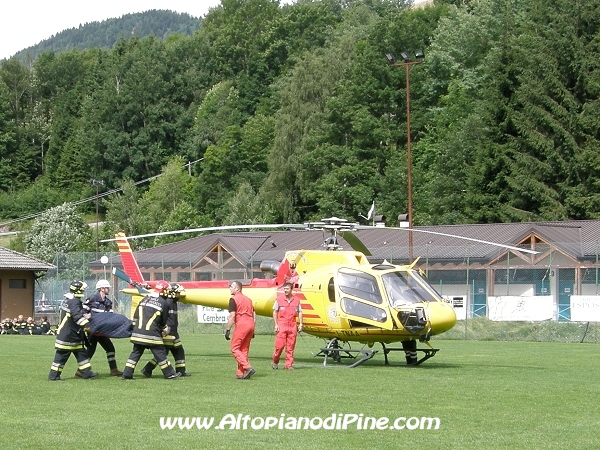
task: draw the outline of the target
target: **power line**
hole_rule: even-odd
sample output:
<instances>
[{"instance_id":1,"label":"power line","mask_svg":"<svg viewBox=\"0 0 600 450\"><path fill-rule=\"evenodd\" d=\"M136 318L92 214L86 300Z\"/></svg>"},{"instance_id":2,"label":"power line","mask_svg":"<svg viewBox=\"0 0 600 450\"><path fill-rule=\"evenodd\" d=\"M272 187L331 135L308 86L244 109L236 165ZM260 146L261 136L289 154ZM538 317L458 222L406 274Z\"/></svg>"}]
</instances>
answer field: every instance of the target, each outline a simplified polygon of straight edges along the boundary
<instances>
[{"instance_id":1,"label":"power line","mask_svg":"<svg viewBox=\"0 0 600 450\"><path fill-rule=\"evenodd\" d=\"M76 206L91 201L122 191L122 188L116 188L81 200L77 200L70 203ZM43 210L45 211L30 214L28 215L13 219L4 222L0 222L0 227L8 225L14 223L35 218L43 214L48 210ZM164 174L160 174L134 183L134 186L150 181L163 175Z\"/></svg>"},{"instance_id":2,"label":"power line","mask_svg":"<svg viewBox=\"0 0 600 450\"><path fill-rule=\"evenodd\" d=\"M70 203L76 206L91 201L122 191L122 188L115 188L100 194L94 195L85 199L75 201ZM22 217L10 220L4 222L0 222L0 227L12 224L18 222L35 218L43 214L48 210L43 210L45 211L30 214ZM134 183L134 186L148 182L153 180L165 174L163 173L156 175ZM192 165L203 160L205 158L201 158L194 161L188 162L182 167L188 167L189 170Z\"/></svg>"}]
</instances>

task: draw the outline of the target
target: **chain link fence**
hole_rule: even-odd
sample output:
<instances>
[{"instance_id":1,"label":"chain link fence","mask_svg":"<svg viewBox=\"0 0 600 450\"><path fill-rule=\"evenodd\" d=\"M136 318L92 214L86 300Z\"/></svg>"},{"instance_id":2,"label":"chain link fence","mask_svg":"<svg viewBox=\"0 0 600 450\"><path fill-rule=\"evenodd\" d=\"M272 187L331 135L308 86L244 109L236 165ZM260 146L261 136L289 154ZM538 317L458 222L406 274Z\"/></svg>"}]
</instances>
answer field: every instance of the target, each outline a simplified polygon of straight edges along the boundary
<instances>
[{"instance_id":1,"label":"chain link fence","mask_svg":"<svg viewBox=\"0 0 600 450\"><path fill-rule=\"evenodd\" d=\"M532 322L509 321L497 322L484 317L462 321L458 321L454 328L439 337L443 339L462 340L510 341L553 342L578 343L598 343L600 336L600 324L596 322L560 322L554 321Z\"/></svg>"},{"instance_id":2,"label":"chain link fence","mask_svg":"<svg viewBox=\"0 0 600 450\"><path fill-rule=\"evenodd\" d=\"M466 256L462 261L454 261L452 267L432 258L429 249L415 249L415 257L421 256L419 267L439 293L454 304L458 319L456 327L440 336L445 339L499 340L574 342L598 343L599 322L579 322L571 320L570 296L576 294L597 297L599 290L599 274L598 259L592 257L587 266L565 267L565 259L549 252L548 257L540 260L534 265L528 265L516 258L496 261L484 267L481 261ZM108 279L112 284L111 296L116 312L130 316L131 297L120 291L128 287L127 283L111 275L113 264L121 265L118 251L101 255L94 253L79 253L57 254L53 262L56 267L36 281L35 300L44 299L47 305L58 306L73 279L84 280L88 285L86 297L94 293L97 280ZM236 260L232 265L223 264L221 269L197 264L197 254L165 254L152 254L151 270L142 268L145 279L164 279L168 281L243 279L263 276L256 262L252 261L253 253L244 256L251 262L245 267ZM537 302L550 307L549 317L539 320L517 320L519 316L513 314L512 320L499 320L492 305L494 300L503 297L522 300L532 306ZM180 304L180 327L182 332L197 333L223 333L223 324L198 323L197 309L194 305ZM257 323L257 334L269 334L273 332L272 318L260 317ZM207 254L204 259L217 262L225 260L216 254ZM468 255L468 250L462 249L445 249L444 254L455 254L460 251ZM392 258L396 251L390 248L390 263L403 264L398 258ZM100 256L106 256L106 264L100 263ZM46 312L51 321L55 314ZM279 255L273 254L271 259L277 260Z\"/></svg>"}]
</instances>

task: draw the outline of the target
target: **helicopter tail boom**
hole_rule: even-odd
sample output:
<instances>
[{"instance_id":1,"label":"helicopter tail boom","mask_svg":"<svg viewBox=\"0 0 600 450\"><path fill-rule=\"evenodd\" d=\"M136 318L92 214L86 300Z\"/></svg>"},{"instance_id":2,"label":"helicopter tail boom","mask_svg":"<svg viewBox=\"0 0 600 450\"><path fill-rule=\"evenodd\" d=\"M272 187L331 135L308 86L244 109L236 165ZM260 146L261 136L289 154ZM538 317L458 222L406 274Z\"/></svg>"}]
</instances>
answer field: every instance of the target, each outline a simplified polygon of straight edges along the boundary
<instances>
[{"instance_id":1,"label":"helicopter tail boom","mask_svg":"<svg viewBox=\"0 0 600 450\"><path fill-rule=\"evenodd\" d=\"M144 278L134 257L133 252L124 233L120 232L115 235L118 248L121 258L124 270L125 273L129 276L131 280L139 284L144 283Z\"/></svg>"}]
</instances>

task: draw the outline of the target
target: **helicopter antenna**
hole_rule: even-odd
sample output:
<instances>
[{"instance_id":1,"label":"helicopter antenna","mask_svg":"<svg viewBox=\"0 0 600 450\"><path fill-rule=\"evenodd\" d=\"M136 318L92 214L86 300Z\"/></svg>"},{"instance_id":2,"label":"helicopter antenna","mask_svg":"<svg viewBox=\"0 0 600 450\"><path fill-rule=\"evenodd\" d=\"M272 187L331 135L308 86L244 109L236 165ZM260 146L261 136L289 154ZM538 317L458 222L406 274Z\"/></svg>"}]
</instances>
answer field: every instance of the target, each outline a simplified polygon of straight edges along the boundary
<instances>
[{"instance_id":1,"label":"helicopter antenna","mask_svg":"<svg viewBox=\"0 0 600 450\"><path fill-rule=\"evenodd\" d=\"M369 211L368 212L367 216L362 215L362 213L357 214L362 218L368 221L373 217L373 226L375 225L374 220L375 205L375 201L373 201L372 205Z\"/></svg>"}]
</instances>

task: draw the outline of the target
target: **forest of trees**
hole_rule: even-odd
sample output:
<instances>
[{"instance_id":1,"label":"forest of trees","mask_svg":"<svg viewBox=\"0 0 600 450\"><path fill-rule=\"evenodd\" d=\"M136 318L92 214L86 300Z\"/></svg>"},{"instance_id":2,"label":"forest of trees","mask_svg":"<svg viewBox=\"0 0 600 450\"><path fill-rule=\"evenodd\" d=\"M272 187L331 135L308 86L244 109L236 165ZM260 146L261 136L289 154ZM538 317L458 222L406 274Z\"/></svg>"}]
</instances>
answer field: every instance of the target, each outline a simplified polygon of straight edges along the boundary
<instances>
[{"instance_id":1,"label":"forest of trees","mask_svg":"<svg viewBox=\"0 0 600 450\"><path fill-rule=\"evenodd\" d=\"M126 14L121 17L81 24L77 27L64 30L32 46L18 52L14 56L22 61L27 61L36 58L44 52L53 51L57 53L76 48L80 50L84 50L97 47L110 49L120 40L136 36L141 38L152 35L163 39L173 34L191 35L200 28L201 22L200 18L195 18L186 13L178 13L167 10L151 10L141 13Z\"/></svg>"},{"instance_id":2,"label":"forest of trees","mask_svg":"<svg viewBox=\"0 0 600 450\"><path fill-rule=\"evenodd\" d=\"M388 65L385 54L424 49L425 59L410 69L413 203L415 225L600 218L600 6L596 0L436 0L433 7L413 8L404 0L301 0L285 6L270 0L224 0L203 19L201 28L192 35L122 39L111 49L96 48L44 53L28 66L13 58L0 63L0 217L4 222L95 194L90 178L105 181L100 191L123 188L100 201L100 211L106 222L100 233L109 237L116 229L135 234L197 226L269 222L290 223L335 215L356 221L375 202L378 213L394 218L407 211L407 129L405 69ZM77 207L82 214L93 212L94 202ZM21 220L10 226L27 227ZM162 174L148 183L138 182Z\"/></svg>"}]
</instances>

